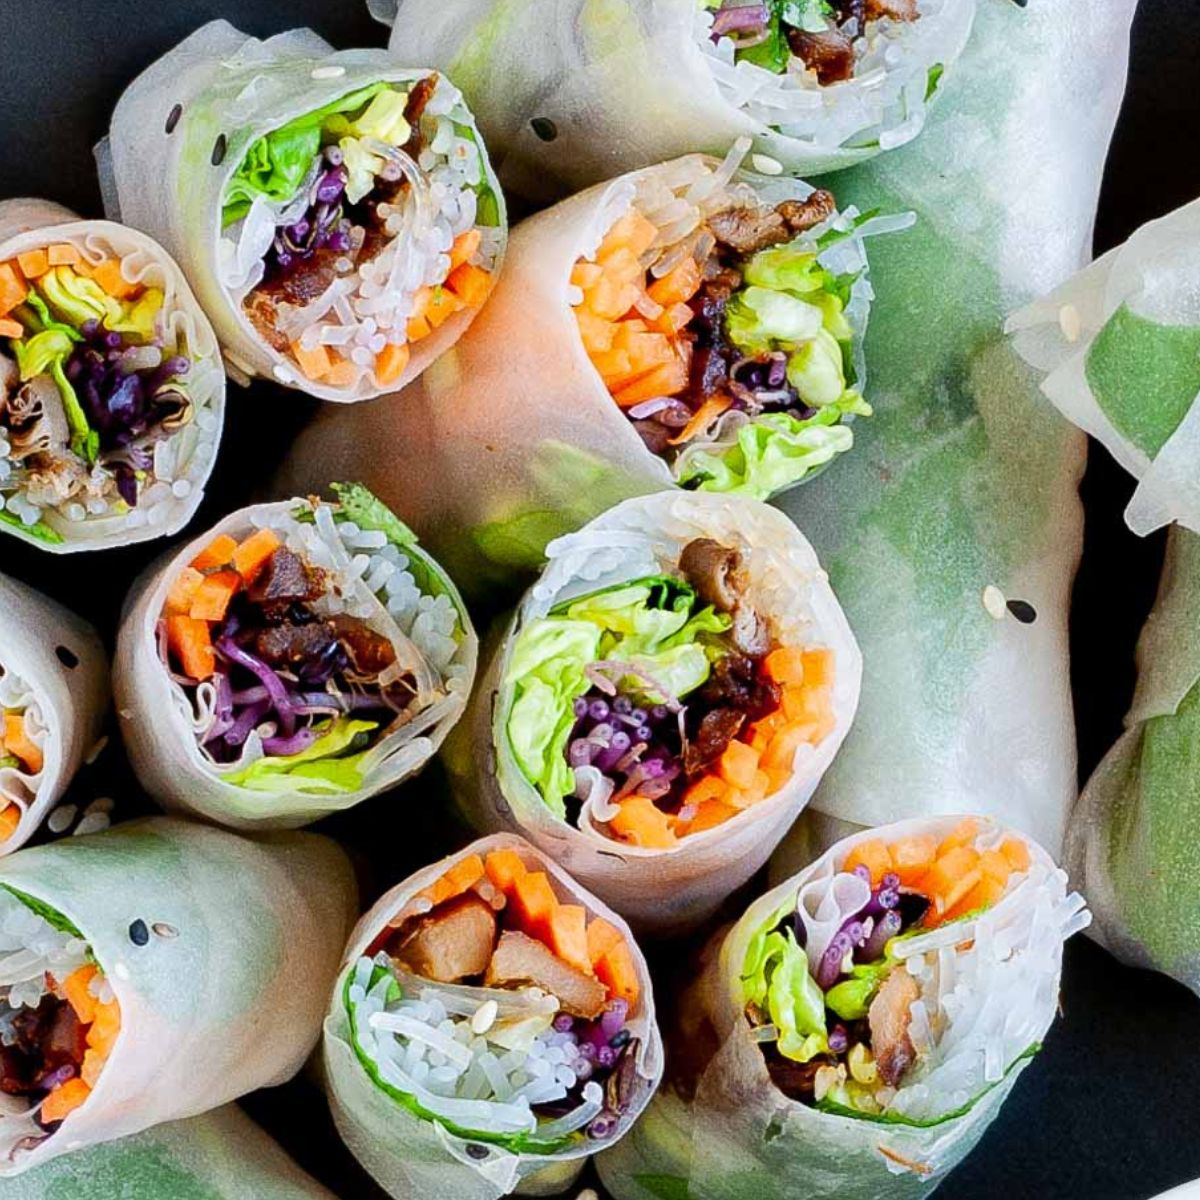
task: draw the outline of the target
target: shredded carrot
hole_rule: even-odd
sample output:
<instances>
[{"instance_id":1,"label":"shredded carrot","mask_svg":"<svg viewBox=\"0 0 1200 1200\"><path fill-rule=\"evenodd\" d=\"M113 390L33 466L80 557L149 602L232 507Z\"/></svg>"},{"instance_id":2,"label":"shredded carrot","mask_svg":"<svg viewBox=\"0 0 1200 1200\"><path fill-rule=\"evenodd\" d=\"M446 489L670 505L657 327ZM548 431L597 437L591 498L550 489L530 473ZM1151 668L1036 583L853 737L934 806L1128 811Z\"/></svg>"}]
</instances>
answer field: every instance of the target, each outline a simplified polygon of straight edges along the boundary
<instances>
[{"instance_id":1,"label":"shredded carrot","mask_svg":"<svg viewBox=\"0 0 1200 1200\"><path fill-rule=\"evenodd\" d=\"M49 1124L63 1120L85 1102L91 1093L91 1087L79 1077L74 1077L56 1086L41 1102L40 1117L44 1123Z\"/></svg>"},{"instance_id":2,"label":"shredded carrot","mask_svg":"<svg viewBox=\"0 0 1200 1200\"><path fill-rule=\"evenodd\" d=\"M472 854L452 864L432 885L422 890L419 895L429 900L434 907L462 894L471 888L483 878L485 873L484 860L477 854Z\"/></svg>"},{"instance_id":3,"label":"shredded carrot","mask_svg":"<svg viewBox=\"0 0 1200 1200\"><path fill-rule=\"evenodd\" d=\"M674 818L656 806L652 800L646 797L634 795L617 802L618 812L609 823L609 827L618 838L633 845L656 849L669 849L678 843L674 830Z\"/></svg>"},{"instance_id":4,"label":"shredded carrot","mask_svg":"<svg viewBox=\"0 0 1200 1200\"><path fill-rule=\"evenodd\" d=\"M207 680L215 673L216 663L208 622L183 614L170 614L166 616L168 645L186 675L195 680Z\"/></svg>"},{"instance_id":5,"label":"shredded carrot","mask_svg":"<svg viewBox=\"0 0 1200 1200\"><path fill-rule=\"evenodd\" d=\"M18 255L17 260L20 270L27 280L37 278L49 271L49 259L47 250L43 248L38 248Z\"/></svg>"},{"instance_id":6,"label":"shredded carrot","mask_svg":"<svg viewBox=\"0 0 1200 1200\"><path fill-rule=\"evenodd\" d=\"M510 894L517 879L528 872L519 854L513 850L498 850L489 852L485 860L485 869L489 879L497 889L506 895Z\"/></svg>"},{"instance_id":7,"label":"shredded carrot","mask_svg":"<svg viewBox=\"0 0 1200 1200\"><path fill-rule=\"evenodd\" d=\"M95 1019L97 1007L97 999L90 989L93 981L98 973L97 967L90 963L79 967L64 979L61 986L65 997L81 1023L87 1025L92 1024Z\"/></svg>"},{"instance_id":8,"label":"shredded carrot","mask_svg":"<svg viewBox=\"0 0 1200 1200\"><path fill-rule=\"evenodd\" d=\"M484 303L492 287L492 276L483 268L464 261L452 271L446 281L446 285L467 307L476 308Z\"/></svg>"},{"instance_id":9,"label":"shredded carrot","mask_svg":"<svg viewBox=\"0 0 1200 1200\"><path fill-rule=\"evenodd\" d=\"M24 329L20 322L10 318L5 317L0 319L0 337L12 339L19 339L23 337Z\"/></svg>"},{"instance_id":10,"label":"shredded carrot","mask_svg":"<svg viewBox=\"0 0 1200 1200\"><path fill-rule=\"evenodd\" d=\"M733 404L732 398L723 394L717 394L706 400L692 416L679 434L669 440L671 445L684 444L703 432Z\"/></svg>"},{"instance_id":11,"label":"shredded carrot","mask_svg":"<svg viewBox=\"0 0 1200 1200\"><path fill-rule=\"evenodd\" d=\"M339 358L335 360L321 382L331 387L349 387L360 377L361 369L357 364L349 360Z\"/></svg>"},{"instance_id":12,"label":"shredded carrot","mask_svg":"<svg viewBox=\"0 0 1200 1200\"><path fill-rule=\"evenodd\" d=\"M233 559L233 555L237 548L237 541L228 534L220 534L203 550L193 559L190 565L197 571L202 572L224 567L230 564Z\"/></svg>"},{"instance_id":13,"label":"shredded carrot","mask_svg":"<svg viewBox=\"0 0 1200 1200\"><path fill-rule=\"evenodd\" d=\"M231 556L232 566L247 584L251 584L264 567L271 556L282 544L277 534L267 528L263 528L250 535L237 545Z\"/></svg>"},{"instance_id":14,"label":"shredded carrot","mask_svg":"<svg viewBox=\"0 0 1200 1200\"><path fill-rule=\"evenodd\" d=\"M222 570L202 577L196 586L188 612L191 617L198 620L217 622L224 620L230 604L241 586L241 577L235 570Z\"/></svg>"},{"instance_id":15,"label":"shredded carrot","mask_svg":"<svg viewBox=\"0 0 1200 1200\"><path fill-rule=\"evenodd\" d=\"M0 843L8 841L16 832L20 823L22 811L18 805L10 802L0 813Z\"/></svg>"},{"instance_id":16,"label":"shredded carrot","mask_svg":"<svg viewBox=\"0 0 1200 1200\"><path fill-rule=\"evenodd\" d=\"M48 260L49 266L74 266L82 262L82 256L80 252L74 245L67 243L60 243L48 246Z\"/></svg>"},{"instance_id":17,"label":"shredded carrot","mask_svg":"<svg viewBox=\"0 0 1200 1200\"><path fill-rule=\"evenodd\" d=\"M107 258L89 271L90 277L110 296L119 300L132 298L142 290L141 285L132 283L125 279L121 268L122 260L115 258Z\"/></svg>"},{"instance_id":18,"label":"shredded carrot","mask_svg":"<svg viewBox=\"0 0 1200 1200\"><path fill-rule=\"evenodd\" d=\"M193 598L206 576L193 566L187 566L177 575L170 586L164 606L164 611L168 613L190 613Z\"/></svg>"},{"instance_id":19,"label":"shredded carrot","mask_svg":"<svg viewBox=\"0 0 1200 1200\"><path fill-rule=\"evenodd\" d=\"M375 375L377 386L385 387L397 382L407 367L412 356L408 343L388 343L376 358Z\"/></svg>"},{"instance_id":20,"label":"shredded carrot","mask_svg":"<svg viewBox=\"0 0 1200 1200\"><path fill-rule=\"evenodd\" d=\"M28 735L25 724L25 717L23 713L6 713L4 717L3 745L5 752L19 759L24 769L32 776L40 773L44 764L43 752Z\"/></svg>"},{"instance_id":21,"label":"shredded carrot","mask_svg":"<svg viewBox=\"0 0 1200 1200\"><path fill-rule=\"evenodd\" d=\"M451 272L460 266L468 262L479 250L482 240L482 233L476 226L455 236L449 255Z\"/></svg>"},{"instance_id":22,"label":"shredded carrot","mask_svg":"<svg viewBox=\"0 0 1200 1200\"><path fill-rule=\"evenodd\" d=\"M28 293L28 288L16 261L0 262L0 316L5 316L24 301Z\"/></svg>"},{"instance_id":23,"label":"shredded carrot","mask_svg":"<svg viewBox=\"0 0 1200 1200\"><path fill-rule=\"evenodd\" d=\"M327 347L322 343L318 343L310 349L305 347L300 339L291 342L292 353L303 374L310 380L321 380L328 374L333 364Z\"/></svg>"}]
</instances>

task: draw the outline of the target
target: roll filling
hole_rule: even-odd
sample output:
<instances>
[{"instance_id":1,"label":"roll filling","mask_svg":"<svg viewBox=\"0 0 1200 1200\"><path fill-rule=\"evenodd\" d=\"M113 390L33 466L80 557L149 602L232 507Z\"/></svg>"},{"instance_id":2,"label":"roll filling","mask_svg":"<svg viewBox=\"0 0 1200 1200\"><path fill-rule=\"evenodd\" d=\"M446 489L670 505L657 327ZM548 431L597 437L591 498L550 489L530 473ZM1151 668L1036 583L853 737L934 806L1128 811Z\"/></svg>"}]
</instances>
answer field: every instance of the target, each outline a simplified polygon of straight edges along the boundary
<instances>
[{"instance_id":1,"label":"roll filling","mask_svg":"<svg viewBox=\"0 0 1200 1200\"><path fill-rule=\"evenodd\" d=\"M434 72L409 83L380 82L355 91L254 141L224 190L221 277L257 334L308 379L338 389L383 389L397 384L408 365L412 347L457 313L479 309L490 290L504 239L498 200L489 183L482 152L459 92Z\"/></svg>"},{"instance_id":2,"label":"roll filling","mask_svg":"<svg viewBox=\"0 0 1200 1200\"><path fill-rule=\"evenodd\" d=\"M5 1099L0 1111L0 1160L10 1161L54 1135L70 1114L87 1102L115 1045L122 1024L119 1005L86 939L67 918L42 902L6 886L0 890L0 1091Z\"/></svg>"},{"instance_id":3,"label":"roll filling","mask_svg":"<svg viewBox=\"0 0 1200 1200\"><path fill-rule=\"evenodd\" d=\"M931 833L855 840L836 867L816 874L749 939L740 976L746 1022L762 1050L773 1083L790 1098L832 1113L916 1125L932 1125L964 1112L1017 1062L1037 1050L1043 1028L1056 1003L1057 965L1062 939L1089 922L1081 898L1051 883L1059 874L1021 838L969 817L941 837Z\"/></svg>"},{"instance_id":4,"label":"roll filling","mask_svg":"<svg viewBox=\"0 0 1200 1200\"><path fill-rule=\"evenodd\" d=\"M262 792L357 792L412 739L432 729L462 702L460 694L469 684L467 633L451 586L403 523L359 485L335 485L338 502L307 501L249 520L238 536L222 531L172 581L157 626L162 664L173 676L176 698L186 711L205 762L225 783Z\"/></svg>"},{"instance_id":5,"label":"roll filling","mask_svg":"<svg viewBox=\"0 0 1200 1200\"><path fill-rule=\"evenodd\" d=\"M376 1082L417 1115L436 1120L452 1133L524 1153L556 1154L590 1142L600 1146L615 1135L640 1086L638 1059L645 1008L631 946L613 924L561 899L550 875L530 867L517 850L503 849L465 856L407 902L368 947L346 979L345 998L356 1054Z\"/></svg>"},{"instance_id":6,"label":"roll filling","mask_svg":"<svg viewBox=\"0 0 1200 1200\"><path fill-rule=\"evenodd\" d=\"M757 187L733 177L748 144L738 146L722 164L695 155L638 175L628 206L609 225L595 251L576 262L571 277L571 297L583 347L612 396L652 452L665 459L678 483L708 490L739 490L762 499L799 481L854 444L848 421L873 411L857 389L856 349L866 324L866 262L855 239L855 221L838 213L834 196L825 189L771 203Z\"/></svg>"},{"instance_id":7,"label":"roll filling","mask_svg":"<svg viewBox=\"0 0 1200 1200\"><path fill-rule=\"evenodd\" d=\"M0 263L0 519L41 541L57 545L81 535L84 527L145 526L166 530L175 508L200 488L219 433L220 380L194 344L195 324L179 307L179 294L169 277L139 249L122 256L104 237L85 228L79 241L54 243L29 249Z\"/></svg>"},{"instance_id":8,"label":"roll filling","mask_svg":"<svg viewBox=\"0 0 1200 1200\"><path fill-rule=\"evenodd\" d=\"M0 844L8 840L15 832L24 813L36 800L42 779L48 730L41 706L31 686L14 672L6 669L0 663Z\"/></svg>"},{"instance_id":9,"label":"roll filling","mask_svg":"<svg viewBox=\"0 0 1200 1200\"><path fill-rule=\"evenodd\" d=\"M800 747L819 745L833 730L834 651L802 642L751 599L746 565L739 549L711 538L696 538L685 544L664 574L639 578L557 603L546 615L529 621L519 632L506 675L507 735L521 771L556 816L621 842L654 849L669 849L688 836L720 825L788 784Z\"/></svg>"}]
</instances>

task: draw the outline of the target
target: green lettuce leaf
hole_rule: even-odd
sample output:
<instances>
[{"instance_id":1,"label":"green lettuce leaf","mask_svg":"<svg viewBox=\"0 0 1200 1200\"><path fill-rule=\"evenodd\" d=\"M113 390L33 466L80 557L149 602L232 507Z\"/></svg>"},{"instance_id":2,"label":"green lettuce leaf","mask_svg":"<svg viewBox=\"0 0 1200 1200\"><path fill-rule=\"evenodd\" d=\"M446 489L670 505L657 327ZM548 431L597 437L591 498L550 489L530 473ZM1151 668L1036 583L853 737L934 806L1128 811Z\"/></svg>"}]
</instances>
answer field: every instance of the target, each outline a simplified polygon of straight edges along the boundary
<instances>
[{"instance_id":1,"label":"green lettuce leaf","mask_svg":"<svg viewBox=\"0 0 1200 1200\"><path fill-rule=\"evenodd\" d=\"M293 120L252 143L226 189L222 213L223 226L228 226L246 215L255 197L262 196L272 201L286 203L295 196L322 144L322 127L330 116L359 110L377 94L391 84L380 82L340 98L323 107Z\"/></svg>"},{"instance_id":2,"label":"green lettuce leaf","mask_svg":"<svg viewBox=\"0 0 1200 1200\"><path fill-rule=\"evenodd\" d=\"M241 771L222 777L226 783L256 791L282 793L295 791L329 793L352 792L361 787L363 778L362 763L367 751L364 745L370 733L378 728L378 722L354 719L343 716L331 723L321 737L305 750L289 756L260 758Z\"/></svg>"},{"instance_id":3,"label":"green lettuce leaf","mask_svg":"<svg viewBox=\"0 0 1200 1200\"><path fill-rule=\"evenodd\" d=\"M0 510L0 523L8 524L23 531L33 537L50 545L60 545L65 541L60 534L44 522L39 521L32 525L27 525L19 518L7 510Z\"/></svg>"},{"instance_id":4,"label":"green lettuce leaf","mask_svg":"<svg viewBox=\"0 0 1200 1200\"><path fill-rule=\"evenodd\" d=\"M779 1032L777 1046L781 1054L794 1061L805 1062L828 1049L824 1014L825 1000L820 988L810 974L807 956L799 946L791 929L775 928L790 909L789 905L750 940L742 973L744 1000L766 1010Z\"/></svg>"}]
</instances>

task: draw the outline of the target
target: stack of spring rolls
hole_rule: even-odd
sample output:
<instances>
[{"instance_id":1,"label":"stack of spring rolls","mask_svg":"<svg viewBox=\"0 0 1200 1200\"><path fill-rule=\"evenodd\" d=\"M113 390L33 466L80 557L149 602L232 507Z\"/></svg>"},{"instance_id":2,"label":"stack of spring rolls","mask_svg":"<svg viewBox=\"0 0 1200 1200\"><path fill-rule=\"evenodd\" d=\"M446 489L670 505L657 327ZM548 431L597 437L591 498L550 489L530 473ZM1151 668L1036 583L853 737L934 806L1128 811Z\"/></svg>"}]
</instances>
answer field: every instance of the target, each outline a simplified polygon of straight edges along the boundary
<instances>
[{"instance_id":1,"label":"stack of spring rolls","mask_svg":"<svg viewBox=\"0 0 1200 1200\"><path fill-rule=\"evenodd\" d=\"M297 30L259 42L219 20L202 27L136 79L117 105L109 138L98 150L110 212L157 237L175 253L213 320L231 371L242 378L265 376L331 401L357 401L396 389L419 374L461 334L487 297L503 256L506 234L504 201L470 113L450 80L435 71L408 69L378 50L335 51L309 30Z\"/></svg>"}]
</instances>

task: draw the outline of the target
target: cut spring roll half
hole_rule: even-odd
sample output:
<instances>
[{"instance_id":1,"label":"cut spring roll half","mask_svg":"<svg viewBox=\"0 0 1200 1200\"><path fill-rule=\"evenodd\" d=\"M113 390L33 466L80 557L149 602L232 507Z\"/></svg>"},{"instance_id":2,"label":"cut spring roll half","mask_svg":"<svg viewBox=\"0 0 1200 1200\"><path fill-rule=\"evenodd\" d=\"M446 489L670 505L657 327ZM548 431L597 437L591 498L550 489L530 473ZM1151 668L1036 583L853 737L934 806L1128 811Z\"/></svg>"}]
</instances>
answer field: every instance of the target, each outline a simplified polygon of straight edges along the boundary
<instances>
[{"instance_id":1,"label":"cut spring roll half","mask_svg":"<svg viewBox=\"0 0 1200 1200\"><path fill-rule=\"evenodd\" d=\"M413 479L414 525L463 580L512 583L519 570L538 570L545 545L622 499L675 485L766 497L808 478L854 442L850 421L867 410L862 346L872 295L864 237L906 227L908 215L867 216L798 181L737 174L746 146L739 144L723 160L691 155L609 181L532 217L517 226L501 280L479 319L437 365L401 395L370 406L323 411L301 438L283 470L282 485L300 492L325 485L330 471L354 474L387 500L399 499L400 481Z\"/></svg>"},{"instance_id":2,"label":"cut spring roll half","mask_svg":"<svg viewBox=\"0 0 1200 1200\"><path fill-rule=\"evenodd\" d=\"M783 517L755 501L664 492L626 503L548 548L549 566L519 608L476 701L475 715L448 755L452 770L467 777L464 795L470 818L482 827L506 826L527 835L632 921L658 927L697 921L760 866L808 798L848 729L857 703L861 663L852 634L807 542ZM495 765L476 751L485 730Z\"/></svg>"},{"instance_id":3,"label":"cut spring roll half","mask_svg":"<svg viewBox=\"0 0 1200 1200\"><path fill-rule=\"evenodd\" d=\"M974 0L766 0L646 0L599 9L591 0L567 0L557 5L550 33L541 5L500 0L465 0L451 12L432 0L369 0L375 15L394 20L392 49L450 71L471 102L498 162L505 188L544 201L612 174L692 151L723 153L738 136L752 136L764 172L814 174L860 162L914 139L923 128L930 103L967 42L976 8Z\"/></svg>"},{"instance_id":4,"label":"cut spring roll half","mask_svg":"<svg viewBox=\"0 0 1200 1200\"><path fill-rule=\"evenodd\" d=\"M1196 201L1148 225L1048 295L1010 316L1007 326L1018 354L1043 373L1042 390L1066 418L1102 442L1122 466L1140 481L1125 514L1128 526L1142 536L1174 520L1200 533L1200 404L1200 201Z\"/></svg>"},{"instance_id":5,"label":"cut spring roll half","mask_svg":"<svg viewBox=\"0 0 1200 1200\"><path fill-rule=\"evenodd\" d=\"M136 80L116 108L109 144L119 206L124 218L175 245L216 323L229 364L238 374L268 376L327 400L354 401L394 390L415 376L462 333L490 292L507 237L503 201L469 111L454 85L439 72L403 68L382 51L336 52L309 31L295 31L259 43L220 21L200 29ZM163 189L144 189L144 172L152 165L167 177Z\"/></svg>"},{"instance_id":6,"label":"cut spring roll half","mask_svg":"<svg viewBox=\"0 0 1200 1200\"><path fill-rule=\"evenodd\" d=\"M213 464L223 424L225 383L214 333L177 266L160 246L135 230L105 221L83 221L62 207L35 199L0 202L0 530L56 553L121 546L178 532L196 511Z\"/></svg>"},{"instance_id":7,"label":"cut spring roll half","mask_svg":"<svg viewBox=\"0 0 1200 1200\"><path fill-rule=\"evenodd\" d=\"M602 1179L619 1200L661 1195L646 1180L673 1176L682 1194L699 1198L741 1196L738 1180L754 1177L762 1197L900 1197L925 1195L971 1150L1047 1033L1058 1008L1063 941L1091 920L1080 895L1068 892L1066 876L1036 843L985 818L951 817L908 821L852 835L758 901L709 949L703 973L685 996L674 1036L679 1058L662 1106L656 1101L638 1129L644 1136L600 1160Z\"/></svg>"},{"instance_id":8,"label":"cut spring roll half","mask_svg":"<svg viewBox=\"0 0 1200 1200\"><path fill-rule=\"evenodd\" d=\"M352 919L356 897L348 861L330 841L294 833L255 843L215 829L157 817L104 833L24 850L5 861L0 873L0 1088L6 1099L0 1115L0 1176L16 1174L59 1155L209 1109L254 1088L282 1082L300 1067L317 1037L320 1011L335 973L339 946Z\"/></svg>"},{"instance_id":9,"label":"cut spring roll half","mask_svg":"<svg viewBox=\"0 0 1200 1200\"><path fill-rule=\"evenodd\" d=\"M665 462L677 483L706 490L737 491L763 499L799 482L854 444L849 422L872 411L855 386L863 371L862 342L871 294L864 248L853 215L839 215L832 192L793 185L794 197L775 201L762 187L734 177L748 140L719 164L694 155L611 188L601 202L599 245L582 253L571 271L569 292L584 349L610 395L650 451Z\"/></svg>"},{"instance_id":10,"label":"cut spring roll half","mask_svg":"<svg viewBox=\"0 0 1200 1200\"><path fill-rule=\"evenodd\" d=\"M499 834L419 873L387 894L359 923L325 1028L325 1058L331 1106L340 1131L364 1165L390 1194L399 1198L427 1188L463 1196L496 1197L513 1190L542 1194L568 1187L588 1155L621 1139L647 1103L662 1072L662 1056L647 967L626 925L526 842Z\"/></svg>"},{"instance_id":11,"label":"cut spring roll half","mask_svg":"<svg viewBox=\"0 0 1200 1200\"><path fill-rule=\"evenodd\" d=\"M98 637L91 627L44 596L0 574L0 855L12 852L29 839L64 792L78 768L97 743L109 697L108 661Z\"/></svg>"},{"instance_id":12,"label":"cut spring roll half","mask_svg":"<svg viewBox=\"0 0 1200 1200\"><path fill-rule=\"evenodd\" d=\"M403 780L425 764L465 707L474 675L477 642L456 588L402 522L360 485L335 485L336 501L296 500L245 508L153 570L128 609L119 639L115 684L129 752L144 784L163 801L235 826L298 825L357 802Z\"/></svg>"}]
</instances>

